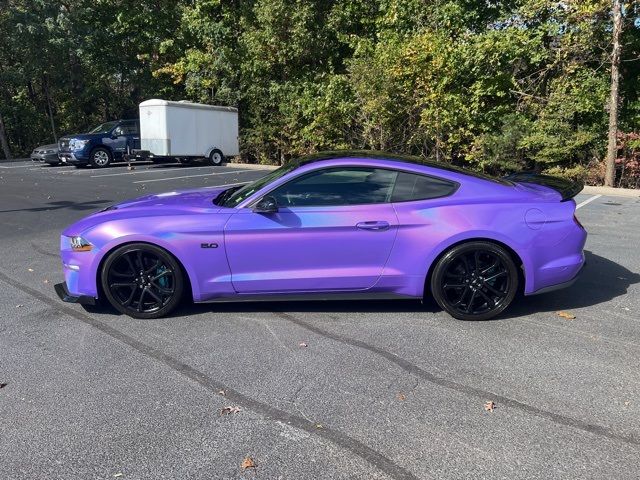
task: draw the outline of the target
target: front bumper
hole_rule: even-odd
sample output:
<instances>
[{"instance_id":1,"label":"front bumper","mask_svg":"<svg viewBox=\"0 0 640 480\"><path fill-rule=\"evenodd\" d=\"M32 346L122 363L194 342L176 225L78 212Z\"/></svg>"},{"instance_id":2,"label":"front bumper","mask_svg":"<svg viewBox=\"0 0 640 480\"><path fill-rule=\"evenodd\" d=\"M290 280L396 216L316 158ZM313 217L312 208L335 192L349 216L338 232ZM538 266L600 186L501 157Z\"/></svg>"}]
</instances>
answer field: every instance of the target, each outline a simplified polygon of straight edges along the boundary
<instances>
[{"instance_id":1,"label":"front bumper","mask_svg":"<svg viewBox=\"0 0 640 480\"><path fill-rule=\"evenodd\" d=\"M52 154L31 154L31 158L32 162L45 162L51 164L56 164L60 162L57 152Z\"/></svg>"},{"instance_id":2,"label":"front bumper","mask_svg":"<svg viewBox=\"0 0 640 480\"><path fill-rule=\"evenodd\" d=\"M85 158L79 155L78 152L59 152L58 157L62 163L69 164L84 164L88 163L89 159L88 157Z\"/></svg>"},{"instance_id":3,"label":"front bumper","mask_svg":"<svg viewBox=\"0 0 640 480\"><path fill-rule=\"evenodd\" d=\"M80 296L72 295L68 290L66 282L62 282L54 285L54 288L56 293L62 301L70 303L76 303L86 305L96 305L96 299L93 297L85 295L78 295Z\"/></svg>"}]
</instances>

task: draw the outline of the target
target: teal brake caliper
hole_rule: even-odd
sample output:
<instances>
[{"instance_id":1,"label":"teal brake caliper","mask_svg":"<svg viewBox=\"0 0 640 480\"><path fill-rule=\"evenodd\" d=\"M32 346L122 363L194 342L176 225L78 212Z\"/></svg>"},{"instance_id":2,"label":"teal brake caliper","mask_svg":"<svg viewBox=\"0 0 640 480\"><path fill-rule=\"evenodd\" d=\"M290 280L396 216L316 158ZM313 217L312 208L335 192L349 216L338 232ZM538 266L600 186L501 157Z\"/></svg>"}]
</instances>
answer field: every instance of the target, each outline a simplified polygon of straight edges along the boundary
<instances>
[{"instance_id":1,"label":"teal brake caliper","mask_svg":"<svg viewBox=\"0 0 640 480\"><path fill-rule=\"evenodd\" d=\"M160 287L165 288L168 286L168 281L165 275L159 277L157 282ZM164 265L156 270L156 276L161 274L167 269Z\"/></svg>"}]
</instances>

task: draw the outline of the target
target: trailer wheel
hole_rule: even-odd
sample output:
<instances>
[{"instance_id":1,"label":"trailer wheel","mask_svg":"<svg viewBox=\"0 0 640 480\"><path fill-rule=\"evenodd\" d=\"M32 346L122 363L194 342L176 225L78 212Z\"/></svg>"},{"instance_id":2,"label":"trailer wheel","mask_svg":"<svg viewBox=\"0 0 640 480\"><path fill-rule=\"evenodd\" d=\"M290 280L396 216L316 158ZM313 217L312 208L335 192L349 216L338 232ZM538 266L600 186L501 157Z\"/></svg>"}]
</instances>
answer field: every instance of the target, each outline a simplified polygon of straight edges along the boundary
<instances>
[{"instance_id":1,"label":"trailer wheel","mask_svg":"<svg viewBox=\"0 0 640 480\"><path fill-rule=\"evenodd\" d=\"M212 165L217 166L221 166L225 160L225 158L223 154L220 150L216 149L213 149L209 155L209 160Z\"/></svg>"}]
</instances>

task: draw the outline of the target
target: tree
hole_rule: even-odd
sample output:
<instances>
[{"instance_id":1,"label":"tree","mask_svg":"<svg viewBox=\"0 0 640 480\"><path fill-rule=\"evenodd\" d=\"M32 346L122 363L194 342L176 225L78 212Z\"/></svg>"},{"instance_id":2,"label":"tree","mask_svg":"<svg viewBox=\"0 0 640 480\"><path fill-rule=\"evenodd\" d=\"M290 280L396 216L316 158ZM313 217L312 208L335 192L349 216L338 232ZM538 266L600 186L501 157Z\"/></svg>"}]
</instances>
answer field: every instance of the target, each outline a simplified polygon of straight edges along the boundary
<instances>
[{"instance_id":1,"label":"tree","mask_svg":"<svg viewBox=\"0 0 640 480\"><path fill-rule=\"evenodd\" d=\"M12 158L6 134L3 118L0 112L0 143L6 160Z\"/></svg>"},{"instance_id":2,"label":"tree","mask_svg":"<svg viewBox=\"0 0 640 480\"><path fill-rule=\"evenodd\" d=\"M609 115L608 144L606 161L605 180L605 186L614 186L615 178L615 166L618 150L617 146L618 126L619 94L621 46L620 39L623 27L622 10L621 0L613 0L613 18L612 41L611 68L611 83L609 105Z\"/></svg>"}]
</instances>

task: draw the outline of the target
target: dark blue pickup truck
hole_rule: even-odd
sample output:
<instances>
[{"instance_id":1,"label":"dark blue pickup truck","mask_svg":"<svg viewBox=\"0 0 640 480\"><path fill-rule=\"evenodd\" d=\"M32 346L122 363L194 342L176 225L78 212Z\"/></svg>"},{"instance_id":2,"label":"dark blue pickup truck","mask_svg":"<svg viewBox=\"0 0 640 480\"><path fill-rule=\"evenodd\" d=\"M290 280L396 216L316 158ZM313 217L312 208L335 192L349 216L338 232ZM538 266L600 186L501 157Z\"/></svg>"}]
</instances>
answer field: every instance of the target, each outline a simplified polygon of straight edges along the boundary
<instances>
[{"instance_id":1,"label":"dark blue pickup truck","mask_svg":"<svg viewBox=\"0 0 640 480\"><path fill-rule=\"evenodd\" d=\"M124 154L131 150L140 149L139 120L119 120L103 123L87 133L66 136L59 139L58 146L59 146L58 157L62 163L72 164L78 167L89 164L99 168L105 167L115 161L122 160Z\"/></svg>"}]
</instances>

